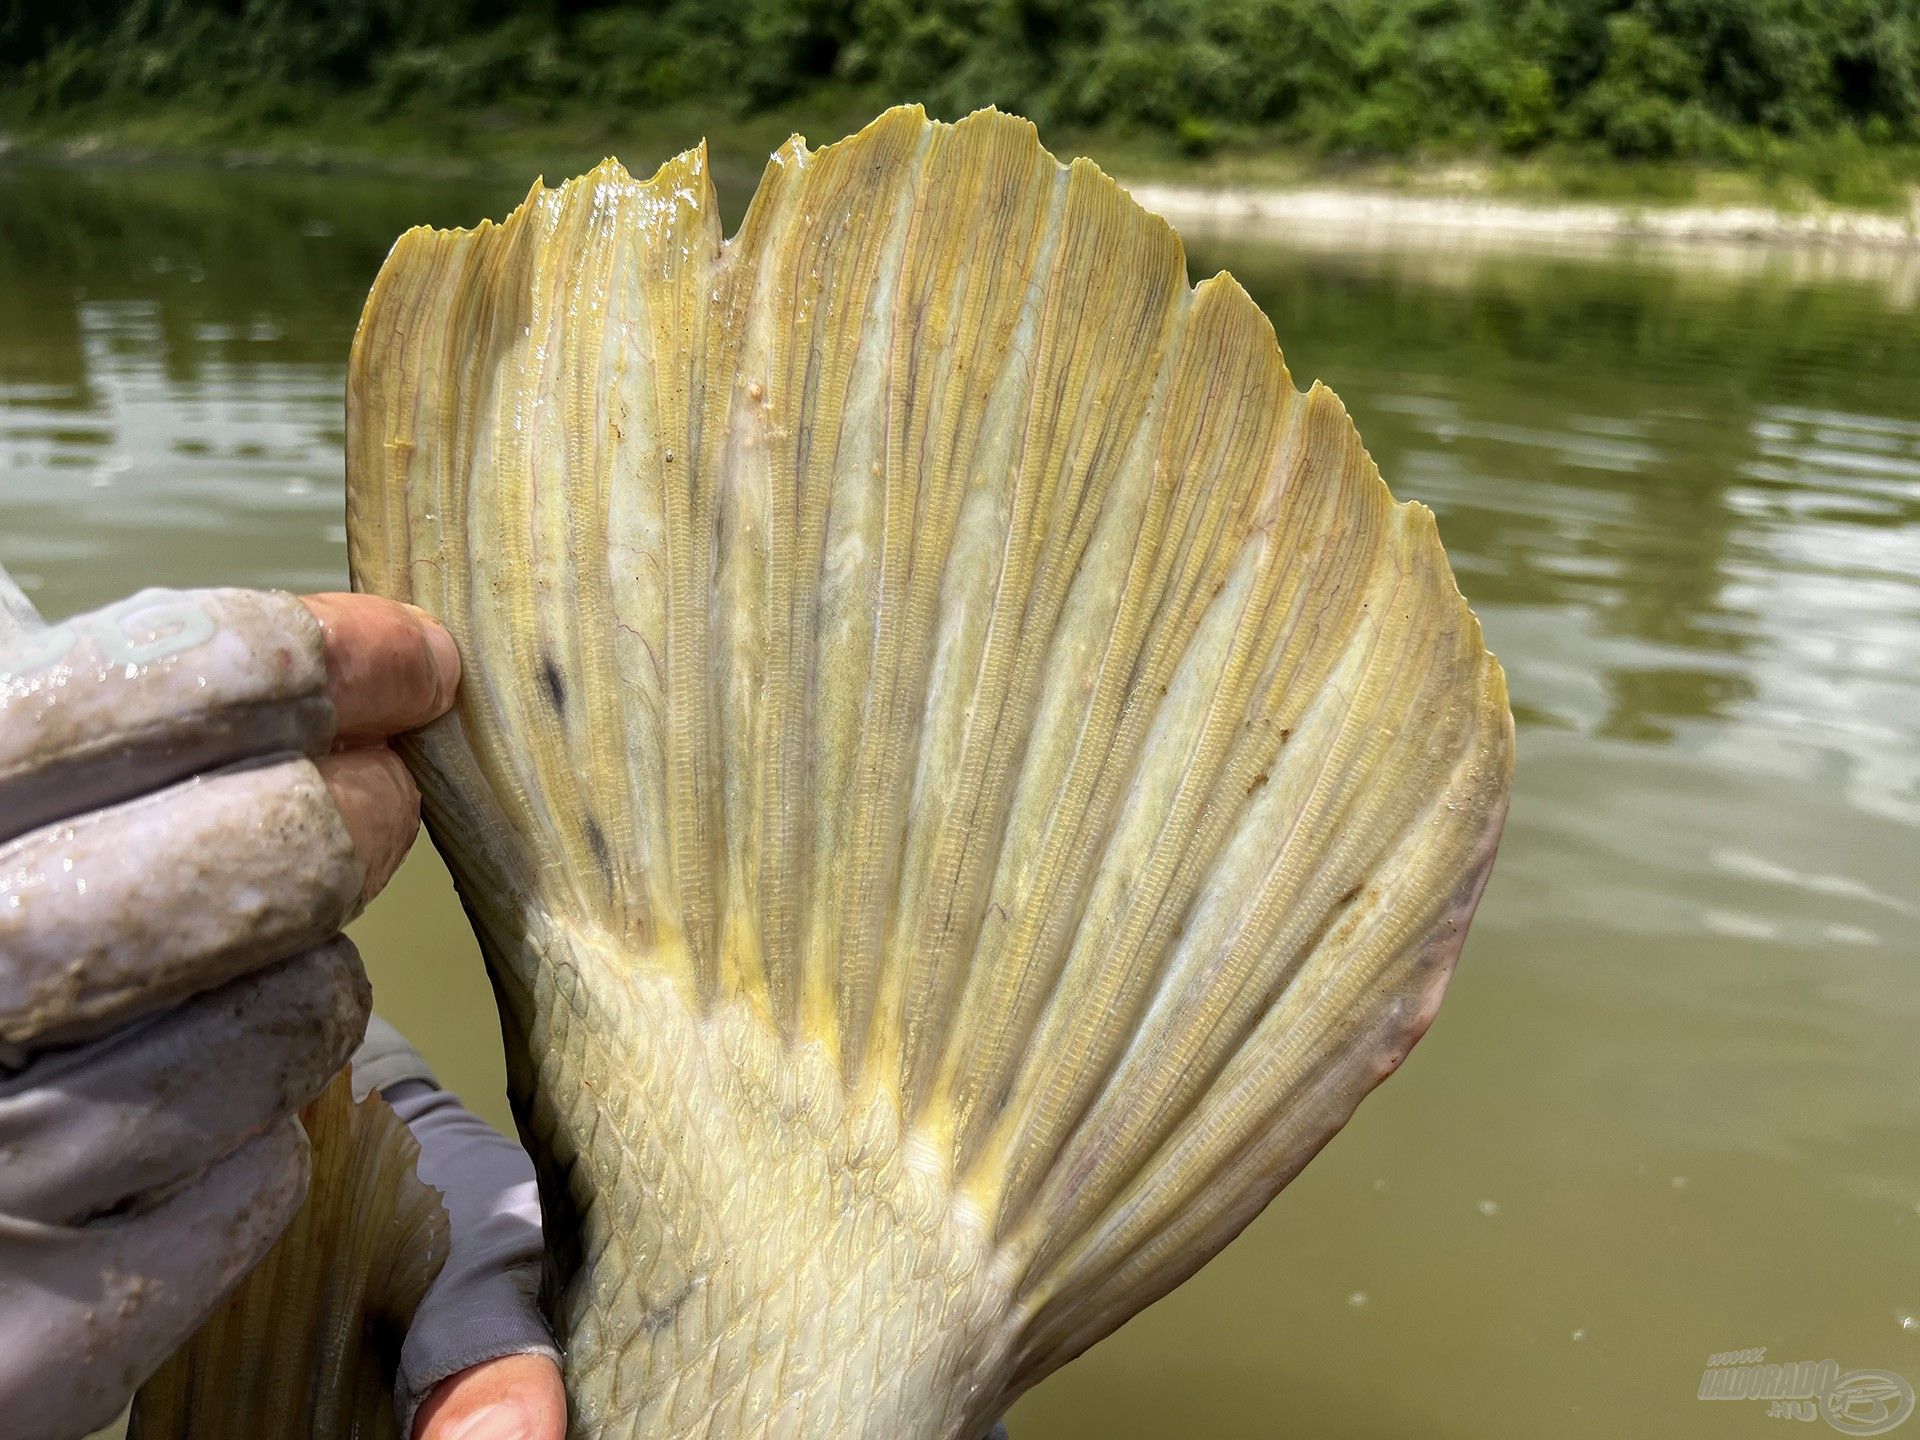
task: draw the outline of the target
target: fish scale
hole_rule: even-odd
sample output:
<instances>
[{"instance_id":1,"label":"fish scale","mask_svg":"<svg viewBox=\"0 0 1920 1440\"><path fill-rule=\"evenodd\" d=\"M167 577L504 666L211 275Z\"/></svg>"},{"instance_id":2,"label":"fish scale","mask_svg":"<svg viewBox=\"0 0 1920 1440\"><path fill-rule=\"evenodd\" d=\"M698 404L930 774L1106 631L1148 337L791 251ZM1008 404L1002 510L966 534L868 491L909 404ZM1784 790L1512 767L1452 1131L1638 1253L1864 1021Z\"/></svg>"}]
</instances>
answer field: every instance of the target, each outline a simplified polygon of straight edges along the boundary
<instances>
[{"instance_id":1,"label":"fish scale","mask_svg":"<svg viewBox=\"0 0 1920 1440\"><path fill-rule=\"evenodd\" d=\"M763 1018L738 1005L698 1020L671 986L645 985L616 1022L622 1046L645 1052L644 1069L616 1063L602 1031L612 1027L580 1002L555 1001L568 1014L565 1046L552 1042L545 1054L568 1058L546 1068L537 1082L544 1093L575 1096L533 1140L570 1172L567 1202L592 1258L559 1297L554 1317L564 1345L592 1352L592 1362L570 1370L570 1392L583 1433L712 1434L904 1434L927 1417L899 1413L909 1394L906 1378L891 1380L892 1404L870 1384L876 1354L914 1383L913 1404L934 1394L960 1397L993 1389L1005 1342L995 1345L1005 1295L991 1276L989 1239L946 1204L946 1180L902 1156L897 1116L875 1096L860 1122L829 1061L817 1048L797 1061L783 1040ZM605 1085L676 1098L637 1127L616 1125L595 1092ZM632 1247L619 1217L638 1214L688 1217L696 1225L691 1235L662 1234L656 1247ZM820 1319L817 1342L769 1348L761 1343L761 1330L784 1335L795 1314L810 1313ZM741 1395L778 1397L742 1431L714 1427ZM938 1433L961 1433L969 1417L961 1410L945 1419ZM687 1409L696 1395L703 1414L690 1430ZM607 1274L625 1282L614 1291L592 1282ZM621 1141L595 1145L602 1127Z\"/></svg>"}]
</instances>

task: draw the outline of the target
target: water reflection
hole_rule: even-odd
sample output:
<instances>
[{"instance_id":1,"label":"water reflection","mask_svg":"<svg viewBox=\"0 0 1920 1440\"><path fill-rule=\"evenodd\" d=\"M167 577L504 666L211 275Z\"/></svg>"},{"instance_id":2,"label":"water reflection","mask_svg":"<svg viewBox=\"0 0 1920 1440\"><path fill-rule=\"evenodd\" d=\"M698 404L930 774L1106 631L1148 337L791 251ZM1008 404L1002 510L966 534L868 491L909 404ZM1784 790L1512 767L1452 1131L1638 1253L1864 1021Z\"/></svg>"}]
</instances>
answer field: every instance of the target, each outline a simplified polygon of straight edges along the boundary
<instances>
[{"instance_id":1,"label":"water reflection","mask_svg":"<svg viewBox=\"0 0 1920 1440\"><path fill-rule=\"evenodd\" d=\"M1808 784L1867 819L1920 824L1920 771L1913 733L1920 665L1920 563L1920 331L1863 283L1784 292L1764 277L1729 283L1667 272L1489 260L1468 276L1446 261L1447 284L1429 284L1418 256L1356 265L1202 248L1196 267L1230 263L1269 308L1291 351L1342 392L1396 490L1434 506L1459 575L1508 665L1521 726L1536 746L1556 732L1590 758L1599 740L1674 746L1702 766L1726 765L1729 792L1772 771Z\"/></svg>"},{"instance_id":2,"label":"water reflection","mask_svg":"<svg viewBox=\"0 0 1920 1440\"><path fill-rule=\"evenodd\" d=\"M364 287L396 230L422 209L418 195L398 186L355 186L355 223L335 228L327 183L261 175L26 173L0 177L0 467L7 477L7 558L31 593L43 585L54 609L66 603L65 586L115 584L118 577L177 583L205 577L211 567L240 581L337 585L345 557L339 498L342 361ZM93 561L79 576L66 577L75 561Z\"/></svg>"},{"instance_id":3,"label":"water reflection","mask_svg":"<svg viewBox=\"0 0 1920 1440\"><path fill-rule=\"evenodd\" d=\"M1751 1344L1920 1376L1920 1335L1898 1323L1920 1306L1920 1165L1914 876L1920 843L1920 328L1873 276L1792 276L1764 263L1724 271L1419 252L1292 251L1207 241L1192 247L1195 273L1231 267L1273 317L1298 379L1323 378L1342 394L1396 492L1434 507L1461 582L1509 671L1520 729L1519 787L1504 852L1436 1037L1228 1258L1022 1404L1015 1433L1058 1436L1710 1435L1752 1433L1753 1412L1692 1399L1706 1354ZM364 287L401 227L502 213L521 188L249 175L0 174L0 555L51 613L98 603L138 583L341 584L341 380ZM485 991L439 874L423 862L361 930L386 1009L417 1032L446 1075L501 1115Z\"/></svg>"}]
</instances>

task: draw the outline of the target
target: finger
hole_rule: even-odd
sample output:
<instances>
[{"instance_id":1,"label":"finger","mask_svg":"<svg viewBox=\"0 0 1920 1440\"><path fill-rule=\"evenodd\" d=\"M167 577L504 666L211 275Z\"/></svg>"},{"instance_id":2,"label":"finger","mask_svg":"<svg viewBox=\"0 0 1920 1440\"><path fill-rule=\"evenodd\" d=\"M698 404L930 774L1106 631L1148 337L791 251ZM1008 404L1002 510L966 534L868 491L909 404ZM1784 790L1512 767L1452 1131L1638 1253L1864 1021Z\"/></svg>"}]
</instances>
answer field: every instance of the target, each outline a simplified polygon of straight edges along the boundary
<instances>
[{"instance_id":1,"label":"finger","mask_svg":"<svg viewBox=\"0 0 1920 1440\"><path fill-rule=\"evenodd\" d=\"M149 1210L73 1229L0 1218L0 1407L9 1440L59 1440L108 1425L140 1385L262 1257L292 1218L305 1194L309 1164L307 1141L297 1121L289 1118L237 1151L195 1183Z\"/></svg>"},{"instance_id":2,"label":"finger","mask_svg":"<svg viewBox=\"0 0 1920 1440\"><path fill-rule=\"evenodd\" d=\"M150 591L54 626L17 631L0 646L0 841L244 758L279 752L325 753L334 735L334 713L325 691L326 665L321 628L306 608L288 594L248 590Z\"/></svg>"},{"instance_id":3,"label":"finger","mask_svg":"<svg viewBox=\"0 0 1920 1440\"><path fill-rule=\"evenodd\" d=\"M417 835L420 821L420 795L411 776L398 756L383 746L339 752L323 758L316 764L338 809L364 870L361 902L369 902L391 879Z\"/></svg>"},{"instance_id":4,"label":"finger","mask_svg":"<svg viewBox=\"0 0 1920 1440\"><path fill-rule=\"evenodd\" d=\"M565 1440L567 1411L564 1387L558 1366L544 1354L508 1355L473 1366L441 1382L417 1411L413 1432L414 1440Z\"/></svg>"},{"instance_id":5,"label":"finger","mask_svg":"<svg viewBox=\"0 0 1920 1440\"><path fill-rule=\"evenodd\" d=\"M340 930L359 909L367 872L327 784L311 760L289 759L193 779L166 790L34 832L0 848L0 1042L35 1047L80 1040L322 942Z\"/></svg>"},{"instance_id":6,"label":"finger","mask_svg":"<svg viewBox=\"0 0 1920 1440\"><path fill-rule=\"evenodd\" d=\"M302 596L302 602L318 622L324 639L327 692L338 714L338 742L351 745L377 741L428 723L451 707L460 676L459 654L450 633L422 610L377 596L343 593Z\"/></svg>"},{"instance_id":7,"label":"finger","mask_svg":"<svg viewBox=\"0 0 1920 1440\"><path fill-rule=\"evenodd\" d=\"M316 1097L350 1057L367 1025L372 993L352 943L340 936L321 947L195 997L182 1005L95 1042L43 1057L0 1086L0 1156L0 1213L49 1224L74 1225L190 1179Z\"/></svg>"}]
</instances>

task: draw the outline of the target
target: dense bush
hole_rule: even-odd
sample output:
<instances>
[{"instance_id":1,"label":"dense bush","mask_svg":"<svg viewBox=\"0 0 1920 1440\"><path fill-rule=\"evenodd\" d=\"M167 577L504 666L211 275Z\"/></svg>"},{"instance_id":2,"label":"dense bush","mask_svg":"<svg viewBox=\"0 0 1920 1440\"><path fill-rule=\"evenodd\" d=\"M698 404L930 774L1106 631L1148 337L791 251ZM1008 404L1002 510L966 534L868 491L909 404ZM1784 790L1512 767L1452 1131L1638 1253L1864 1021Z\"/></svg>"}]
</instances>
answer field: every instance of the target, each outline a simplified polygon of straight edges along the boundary
<instances>
[{"instance_id":1,"label":"dense bush","mask_svg":"<svg viewBox=\"0 0 1920 1440\"><path fill-rule=\"evenodd\" d=\"M1920 7L1911 0L859 0L558 0L532 7L492 0L16 0L0 13L0 85L16 106L50 112L98 102L255 96L275 88L307 105L354 95L375 109L580 100L629 106L700 100L766 108L829 83L919 99L950 115L991 101L1047 122L1154 128L1195 152L1256 130L1353 152L1396 153L1424 146L1529 149L1552 142L1595 143L1620 156L1757 160L1776 139L1848 143L1920 140Z\"/></svg>"}]
</instances>

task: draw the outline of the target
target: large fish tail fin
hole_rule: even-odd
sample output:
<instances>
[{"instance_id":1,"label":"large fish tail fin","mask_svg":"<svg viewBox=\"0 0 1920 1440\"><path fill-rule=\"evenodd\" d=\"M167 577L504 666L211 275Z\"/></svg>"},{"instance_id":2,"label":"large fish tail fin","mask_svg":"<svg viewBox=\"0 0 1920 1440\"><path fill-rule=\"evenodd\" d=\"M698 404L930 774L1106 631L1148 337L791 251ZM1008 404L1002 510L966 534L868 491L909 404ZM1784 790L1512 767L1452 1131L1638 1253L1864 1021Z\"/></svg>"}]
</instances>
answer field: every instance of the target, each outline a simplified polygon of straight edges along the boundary
<instances>
[{"instance_id":1,"label":"large fish tail fin","mask_svg":"<svg viewBox=\"0 0 1920 1440\"><path fill-rule=\"evenodd\" d=\"M646 1237L589 1236L581 1260L642 1275L633 1294L581 1298L582 1367L622 1306L660 1333L700 1285L812 1262L767 1256L753 1223L775 1224L788 1250L851 1244L831 1203L811 1219L812 1162L750 1158L809 1129L852 1134L825 1167L871 1168L848 1194L889 1193L977 1263L991 1338L937 1363L973 1369L962 1429L1170 1288L1224 1244L1303 1165L1426 1027L1486 876L1504 812L1513 741L1503 678L1455 585L1427 510L1394 503L1333 394L1295 391L1267 319L1229 276L1189 288L1179 240L1091 164L1057 165L1025 122L987 111L948 127L906 108L817 153L796 140L776 153L738 235L723 245L700 151L638 183L612 164L527 202L504 226L403 237L368 303L349 384L351 525L358 583L421 604L451 624L469 664L458 712L426 735L419 758L431 816L495 963L525 1007L520 1062L535 1145L562 1156L579 1209L625 1185ZM605 1414L671 1409L682 1389L607 1368ZM720 1058L644 1019L652 979L684 997ZM655 1100L586 1099L620 1062ZM649 1363L682 1376L695 1347L684 1333ZM584 1069L534 1073L560 1051Z\"/></svg>"},{"instance_id":2,"label":"large fish tail fin","mask_svg":"<svg viewBox=\"0 0 1920 1440\"><path fill-rule=\"evenodd\" d=\"M410 1322L448 1253L448 1221L438 1191L417 1177L418 1146L404 1124L378 1095L356 1103L344 1070L301 1115L313 1151L308 1197L283 1236L241 1284L139 1391L132 1410L127 1440L235 1440L299 1436L314 1440L400 1440L394 1405L395 1366Z\"/></svg>"}]
</instances>

